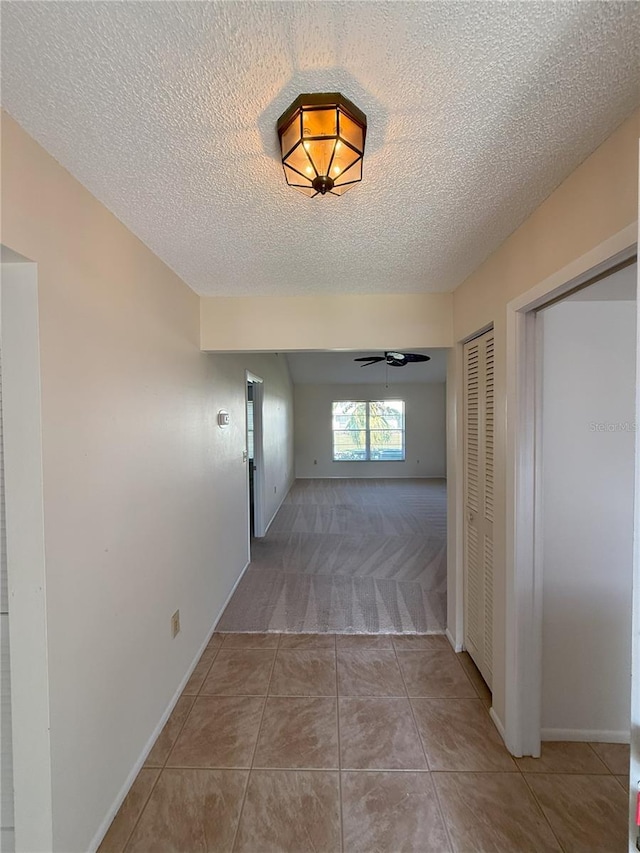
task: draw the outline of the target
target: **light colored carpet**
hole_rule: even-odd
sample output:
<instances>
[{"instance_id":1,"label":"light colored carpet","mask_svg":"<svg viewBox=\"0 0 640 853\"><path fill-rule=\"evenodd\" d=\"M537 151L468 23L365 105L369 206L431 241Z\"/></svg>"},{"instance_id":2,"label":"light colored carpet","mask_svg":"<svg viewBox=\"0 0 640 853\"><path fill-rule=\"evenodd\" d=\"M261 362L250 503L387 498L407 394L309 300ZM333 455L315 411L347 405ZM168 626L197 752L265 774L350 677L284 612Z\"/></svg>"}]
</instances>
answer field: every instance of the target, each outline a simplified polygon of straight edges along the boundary
<instances>
[{"instance_id":1,"label":"light colored carpet","mask_svg":"<svg viewBox=\"0 0 640 853\"><path fill-rule=\"evenodd\" d=\"M344 479L296 480L264 539L252 541L252 561L218 624L218 631L247 631L366 633L442 633L446 617L446 481L435 479Z\"/></svg>"}]
</instances>

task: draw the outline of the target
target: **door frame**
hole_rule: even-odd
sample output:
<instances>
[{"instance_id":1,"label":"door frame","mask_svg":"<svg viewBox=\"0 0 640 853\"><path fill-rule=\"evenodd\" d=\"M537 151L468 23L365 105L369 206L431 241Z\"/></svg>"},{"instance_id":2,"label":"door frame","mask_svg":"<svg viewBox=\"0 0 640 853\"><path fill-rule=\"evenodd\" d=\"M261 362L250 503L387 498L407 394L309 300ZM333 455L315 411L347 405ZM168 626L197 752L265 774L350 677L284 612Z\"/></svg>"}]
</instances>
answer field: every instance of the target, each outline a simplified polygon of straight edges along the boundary
<instances>
[{"instance_id":1,"label":"door frame","mask_svg":"<svg viewBox=\"0 0 640 853\"><path fill-rule=\"evenodd\" d=\"M0 334L2 350L3 420L7 566L9 605L9 648L11 691L15 850L53 850L52 788L44 531L39 326L38 319L38 265L2 246L2 280L0 286Z\"/></svg>"},{"instance_id":2,"label":"door frame","mask_svg":"<svg viewBox=\"0 0 640 853\"><path fill-rule=\"evenodd\" d=\"M264 464L263 421L264 380L260 377L247 370L246 375L245 388L250 382L253 386L254 468L254 538L262 538L266 534L264 504ZM247 501L248 511L250 514L249 474L247 469ZM250 520L248 526L249 545L251 539ZM246 420L245 422L245 436L246 434ZM245 406L245 419L246 417L246 404ZM247 452L247 463L249 463Z\"/></svg>"},{"instance_id":3,"label":"door frame","mask_svg":"<svg viewBox=\"0 0 640 853\"><path fill-rule=\"evenodd\" d=\"M637 226L635 222L507 304L506 321L507 374L506 379L506 515L505 700L504 739L511 754L539 756L541 720L542 571L536 521L539 517L536 485L540 472L540 461L535 452L538 415L538 358L536 313L540 308L630 259L637 253Z\"/></svg>"}]
</instances>

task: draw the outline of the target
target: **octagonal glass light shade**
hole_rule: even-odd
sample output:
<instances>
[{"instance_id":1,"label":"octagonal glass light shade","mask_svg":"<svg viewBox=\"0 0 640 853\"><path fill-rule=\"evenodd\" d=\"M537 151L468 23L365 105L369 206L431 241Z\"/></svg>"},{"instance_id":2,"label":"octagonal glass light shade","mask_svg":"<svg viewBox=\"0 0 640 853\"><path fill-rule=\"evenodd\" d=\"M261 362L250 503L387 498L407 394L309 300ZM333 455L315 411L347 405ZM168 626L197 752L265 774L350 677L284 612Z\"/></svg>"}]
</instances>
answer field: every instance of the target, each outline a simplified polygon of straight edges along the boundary
<instances>
[{"instance_id":1,"label":"octagonal glass light shade","mask_svg":"<svg viewBox=\"0 0 640 853\"><path fill-rule=\"evenodd\" d=\"M283 167L288 184L298 191L310 197L322 194L342 195L362 179L362 167L367 125L366 115L350 101L338 93L317 93L300 95L280 118L277 126L280 143Z\"/></svg>"}]
</instances>

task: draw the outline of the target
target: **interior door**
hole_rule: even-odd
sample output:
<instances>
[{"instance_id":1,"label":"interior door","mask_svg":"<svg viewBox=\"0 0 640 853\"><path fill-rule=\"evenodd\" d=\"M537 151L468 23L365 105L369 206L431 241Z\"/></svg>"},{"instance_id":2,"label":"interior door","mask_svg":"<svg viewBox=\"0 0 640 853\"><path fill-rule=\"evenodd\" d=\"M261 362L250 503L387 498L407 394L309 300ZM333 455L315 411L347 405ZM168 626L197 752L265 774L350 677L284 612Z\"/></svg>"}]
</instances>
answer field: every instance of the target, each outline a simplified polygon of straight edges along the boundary
<instances>
[{"instance_id":1,"label":"interior door","mask_svg":"<svg viewBox=\"0 0 640 853\"><path fill-rule=\"evenodd\" d=\"M464 641L466 649L474 660L488 685L492 687L493 643L493 568L494 466L494 334L492 329L466 343L464 347L464 523Z\"/></svg>"}]
</instances>

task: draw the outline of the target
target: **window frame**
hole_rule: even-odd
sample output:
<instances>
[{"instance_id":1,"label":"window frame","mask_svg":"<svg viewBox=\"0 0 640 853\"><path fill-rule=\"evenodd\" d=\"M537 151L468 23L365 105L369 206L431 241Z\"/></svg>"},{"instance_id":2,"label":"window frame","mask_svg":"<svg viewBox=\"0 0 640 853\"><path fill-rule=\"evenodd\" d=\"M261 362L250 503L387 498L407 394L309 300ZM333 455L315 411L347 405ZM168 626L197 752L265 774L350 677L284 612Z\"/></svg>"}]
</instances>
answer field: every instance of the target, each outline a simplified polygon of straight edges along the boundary
<instances>
[{"instance_id":1,"label":"window frame","mask_svg":"<svg viewBox=\"0 0 640 853\"><path fill-rule=\"evenodd\" d=\"M333 400L331 404L331 429L332 451L332 461L340 463L349 462L406 462L406 400L398 398L391 400L374 399L370 400ZM371 417L370 408L373 403L389 403L391 402L401 404L402 410L402 428L391 428L387 430L373 429L373 432L400 432L402 440L401 453L401 458L371 458L371 431L370 423ZM365 438L364 457L353 459L346 459L336 458L335 437L336 432L365 432ZM365 406L365 423L363 428L350 430L334 428L334 408L336 404L345 404L347 403L356 405L361 404Z\"/></svg>"}]
</instances>

